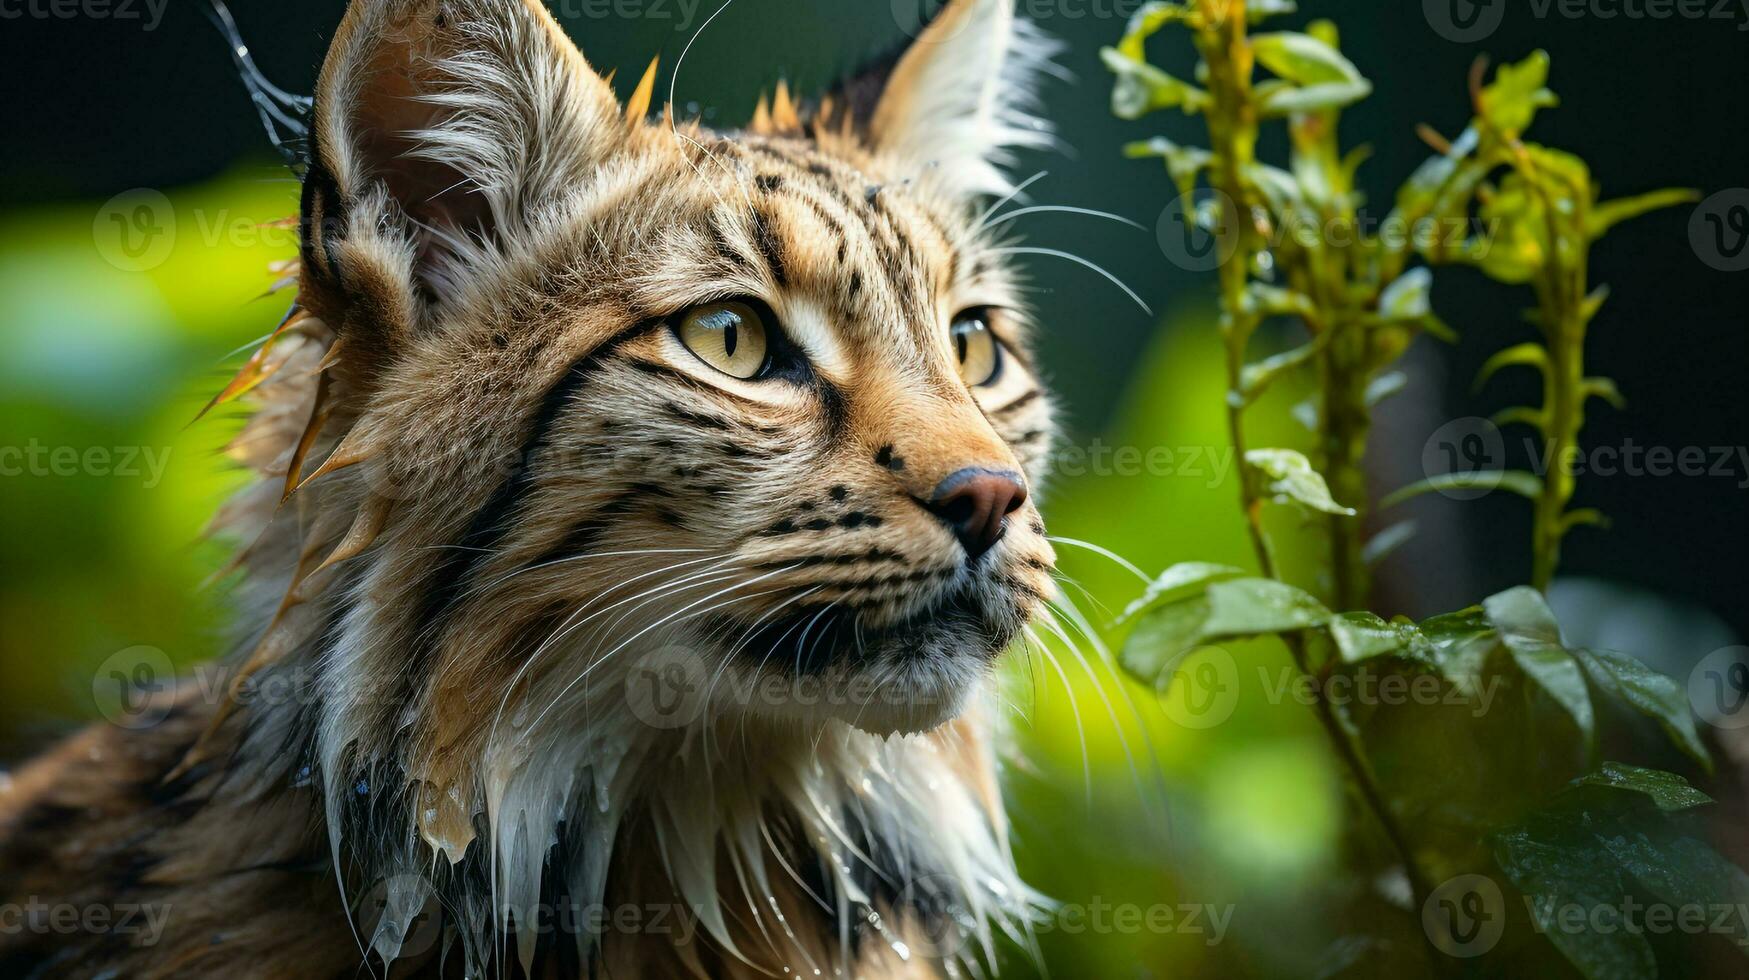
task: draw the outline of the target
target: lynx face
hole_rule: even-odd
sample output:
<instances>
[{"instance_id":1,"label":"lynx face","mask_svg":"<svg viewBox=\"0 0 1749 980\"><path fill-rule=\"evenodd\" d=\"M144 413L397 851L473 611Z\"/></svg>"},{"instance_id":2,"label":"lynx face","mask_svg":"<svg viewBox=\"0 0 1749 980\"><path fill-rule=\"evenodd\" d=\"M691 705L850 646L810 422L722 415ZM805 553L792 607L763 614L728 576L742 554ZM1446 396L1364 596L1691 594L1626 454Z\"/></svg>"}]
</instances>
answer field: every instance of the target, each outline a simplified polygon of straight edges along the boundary
<instances>
[{"instance_id":1,"label":"lynx face","mask_svg":"<svg viewBox=\"0 0 1749 980\"><path fill-rule=\"evenodd\" d=\"M476 740L508 702L564 713L581 678L608 677L649 650L683 651L713 713L844 721L876 733L927 730L952 717L1051 589L1053 557L1031 492L1051 436L1050 408L1031 365L1024 308L985 198L1012 187L992 165L1004 146L1039 141L1040 129L1020 126L1013 86L991 84L1033 45L1001 3L958 0L892 70L854 84L873 104L832 97L802 110L782 91L749 132L717 133L646 116L647 84L625 109L536 4L437 1L356 3L328 59L317 101L315 166L306 188L303 302L341 338L330 372L351 424L326 471L364 461L315 483L326 500L351 504L374 535L332 658L342 675L406 680L358 709L357 731L409 709L430 712L438 754Z\"/></svg>"}]
</instances>

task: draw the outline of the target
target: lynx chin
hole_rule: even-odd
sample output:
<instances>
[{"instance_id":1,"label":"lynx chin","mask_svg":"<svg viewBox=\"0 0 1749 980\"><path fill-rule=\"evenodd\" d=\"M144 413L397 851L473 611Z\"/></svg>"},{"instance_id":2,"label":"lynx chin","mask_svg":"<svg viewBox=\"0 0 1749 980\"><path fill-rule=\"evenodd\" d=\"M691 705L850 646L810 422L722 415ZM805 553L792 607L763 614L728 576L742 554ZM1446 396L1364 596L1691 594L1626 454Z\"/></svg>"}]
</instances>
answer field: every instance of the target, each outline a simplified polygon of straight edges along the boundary
<instances>
[{"instance_id":1,"label":"lynx chin","mask_svg":"<svg viewBox=\"0 0 1749 980\"><path fill-rule=\"evenodd\" d=\"M1001 0L950 0L906 48L814 98L778 85L743 131L717 132L653 104L655 66L623 104L537 0L353 0L333 39L309 111L292 313L223 395L253 407L229 453L258 479L221 509L214 526L237 543L241 635L219 691L187 683L169 694L158 724L90 728L23 769L0 795L0 898L167 909L159 935L0 935L0 974L39 977L932 977L985 972L1005 935L1023 946L1040 899L1015 875L996 776L990 690L995 662L1053 615L1055 558L1035 498L1056 427L1030 351L1028 317L1003 206L1016 197L1011 154L1051 143L1033 96L1055 48Z\"/></svg>"}]
</instances>

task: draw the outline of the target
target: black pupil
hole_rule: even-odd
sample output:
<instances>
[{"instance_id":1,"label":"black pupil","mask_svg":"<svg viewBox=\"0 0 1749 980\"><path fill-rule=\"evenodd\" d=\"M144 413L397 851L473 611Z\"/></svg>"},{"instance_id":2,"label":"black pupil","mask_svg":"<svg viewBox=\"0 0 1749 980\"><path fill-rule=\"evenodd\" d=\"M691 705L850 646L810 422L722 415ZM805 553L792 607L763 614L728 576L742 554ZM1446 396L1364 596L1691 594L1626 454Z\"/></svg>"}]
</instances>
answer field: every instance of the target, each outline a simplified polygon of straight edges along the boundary
<instances>
[{"instance_id":1,"label":"black pupil","mask_svg":"<svg viewBox=\"0 0 1749 980\"><path fill-rule=\"evenodd\" d=\"M969 354L970 338L974 333L984 328L982 321L973 319L959 321L954 331L954 337L960 362L965 362Z\"/></svg>"},{"instance_id":2,"label":"black pupil","mask_svg":"<svg viewBox=\"0 0 1749 980\"><path fill-rule=\"evenodd\" d=\"M731 320L724 325L724 343L726 355L732 358L738 345L738 333L736 324Z\"/></svg>"}]
</instances>

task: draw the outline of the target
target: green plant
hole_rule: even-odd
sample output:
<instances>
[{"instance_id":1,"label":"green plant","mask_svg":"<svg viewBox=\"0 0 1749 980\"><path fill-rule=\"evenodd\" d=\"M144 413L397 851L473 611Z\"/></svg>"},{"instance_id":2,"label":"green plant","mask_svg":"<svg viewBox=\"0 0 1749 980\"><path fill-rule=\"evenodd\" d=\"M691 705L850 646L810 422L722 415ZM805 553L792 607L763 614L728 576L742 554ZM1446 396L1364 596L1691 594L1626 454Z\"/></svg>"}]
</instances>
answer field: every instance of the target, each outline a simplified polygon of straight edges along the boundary
<instances>
[{"instance_id":1,"label":"green plant","mask_svg":"<svg viewBox=\"0 0 1749 980\"><path fill-rule=\"evenodd\" d=\"M1556 955L1585 977L1656 976L1654 949L1639 932L1565 927L1553 911L1649 894L1666 903L1737 904L1749 897L1749 878L1693 835L1687 812L1708 800L1677 774L1604 760L1601 734L1621 716L1646 717L1703 772L1712 766L1680 686L1625 654L1568 647L1542 594L1554 575L1564 534L1601 516L1572 508L1574 460L1588 399L1620 400L1613 383L1583 373L1584 337L1604 298L1588 285L1589 248L1617 222L1692 197L1672 190L1605 204L1581 159L1522 139L1539 110L1554 105L1544 53L1502 69L1488 86L1480 64L1470 83L1476 121L1454 142L1426 134L1440 152L1408 179L1383 225L1371 227L1355 177L1367 152L1342 152L1337 132L1341 109L1369 95L1372 86L1341 52L1335 25L1317 21L1304 32L1251 33L1257 23L1294 9L1286 0L1197 0L1145 5L1104 60L1116 76L1113 111L1129 119L1172 107L1202 118L1210 145L1202 149L1160 137L1128 147L1132 156L1162 156L1181 197L1183 223L1216 239L1229 435L1244 464L1239 494L1260 578L1236 567L1191 563L1168 568L1125 613L1124 667L1165 693L1197 650L1214 643L1278 636L1311 686L1314 708L1361 801L1409 886L1411 914L1439 908L1451 881L1476 873L1504 878L1525 902L1495 911L1525 926L1483 951L1521 967ZM1544 437L1545 475L1489 468L1428 480L1387 497L1386 506L1430 490L1503 488L1535 502L1533 586L1492 596L1477 607L1419 623L1364 612L1370 598L1369 561L1405 535L1396 527L1364 541L1362 516L1372 508L1362 468L1376 405L1404 387L1393 365L1420 333L1456 340L1431 307L1434 266L1469 263L1502 283L1534 286L1542 344L1521 344L1490 358L1477 385L1507 366L1537 366L1546 382L1543 406L1500 413L1497 423L1532 423ZM1288 372L1313 370L1316 395L1293 411L1311 429L1311 453L1250 444L1246 416ZM1357 704L1325 694L1334 679L1395 678L1483 708L1468 715L1428 707ZM1291 583L1266 511L1282 504L1317 520L1322 544L1305 583ZM1146 40L1169 26L1186 30L1200 58L1193 81L1173 77L1148 62ZM1304 343L1254 362L1252 342L1268 320L1297 322ZM1422 931L1438 968L1455 969L1477 951L1431 925ZM1270 166L1256 156L1262 126L1280 120L1290 136L1287 167Z\"/></svg>"}]
</instances>

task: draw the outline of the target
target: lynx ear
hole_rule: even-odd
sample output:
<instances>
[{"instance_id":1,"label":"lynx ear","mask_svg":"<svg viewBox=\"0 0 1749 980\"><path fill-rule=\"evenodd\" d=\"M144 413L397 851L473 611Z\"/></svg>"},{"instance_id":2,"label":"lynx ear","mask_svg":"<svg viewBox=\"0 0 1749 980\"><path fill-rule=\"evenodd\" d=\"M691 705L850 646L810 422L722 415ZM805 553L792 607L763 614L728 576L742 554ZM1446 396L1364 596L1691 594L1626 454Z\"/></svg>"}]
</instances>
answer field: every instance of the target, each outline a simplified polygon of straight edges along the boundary
<instances>
[{"instance_id":1,"label":"lynx ear","mask_svg":"<svg viewBox=\"0 0 1749 980\"><path fill-rule=\"evenodd\" d=\"M512 239L533 222L561 190L582 181L625 140L626 129L611 89L589 66L538 0L352 0L323 66L314 107L314 166L305 191L306 268L353 293L361 284L380 291L395 279L406 285L406 302L443 301L464 288L471 259L482 247ZM377 296L375 305L401 306L396 298Z\"/></svg>"},{"instance_id":2,"label":"lynx ear","mask_svg":"<svg viewBox=\"0 0 1749 980\"><path fill-rule=\"evenodd\" d=\"M869 138L879 152L937 168L950 186L969 194L1005 194L1014 186L1002 169L1012 163L1013 149L1051 146L1052 137L1045 123L1035 115L1037 82L1059 46L1013 12L1013 0L949 0L890 69L867 124Z\"/></svg>"}]
</instances>

